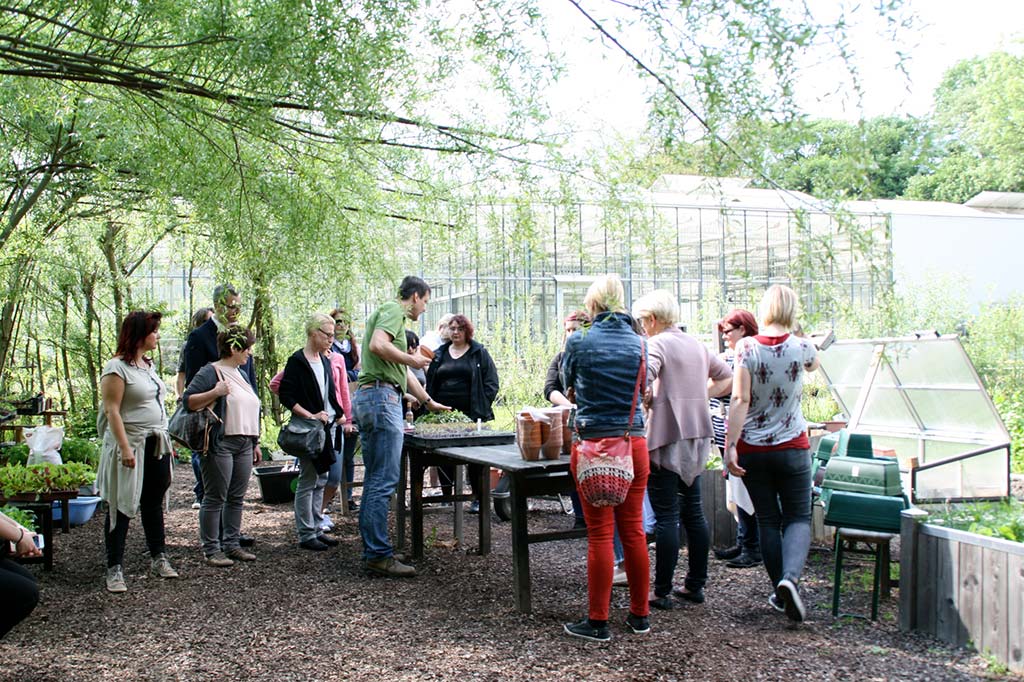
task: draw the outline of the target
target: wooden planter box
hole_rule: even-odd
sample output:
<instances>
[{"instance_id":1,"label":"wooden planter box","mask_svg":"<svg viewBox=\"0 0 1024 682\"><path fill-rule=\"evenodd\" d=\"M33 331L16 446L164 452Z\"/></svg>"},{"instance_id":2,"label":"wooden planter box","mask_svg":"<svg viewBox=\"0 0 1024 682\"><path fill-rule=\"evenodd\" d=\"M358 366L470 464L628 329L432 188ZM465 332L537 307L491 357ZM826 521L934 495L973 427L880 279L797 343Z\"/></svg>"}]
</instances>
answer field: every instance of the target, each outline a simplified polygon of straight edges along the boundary
<instances>
[{"instance_id":1,"label":"wooden planter box","mask_svg":"<svg viewBox=\"0 0 1024 682\"><path fill-rule=\"evenodd\" d=\"M924 632L954 646L972 646L980 652L989 654L1017 673L1024 673L1024 544L926 523L927 512L913 508L902 514L900 572L900 629Z\"/></svg>"},{"instance_id":2,"label":"wooden planter box","mask_svg":"<svg viewBox=\"0 0 1024 682\"><path fill-rule=\"evenodd\" d=\"M712 548L731 546L735 543L736 521L726 505L726 480L722 475L722 469L706 470L701 475L700 480L703 511L709 527L709 534ZM812 505L812 542L829 545L833 543L834 529L823 524L823 509L819 502Z\"/></svg>"}]
</instances>

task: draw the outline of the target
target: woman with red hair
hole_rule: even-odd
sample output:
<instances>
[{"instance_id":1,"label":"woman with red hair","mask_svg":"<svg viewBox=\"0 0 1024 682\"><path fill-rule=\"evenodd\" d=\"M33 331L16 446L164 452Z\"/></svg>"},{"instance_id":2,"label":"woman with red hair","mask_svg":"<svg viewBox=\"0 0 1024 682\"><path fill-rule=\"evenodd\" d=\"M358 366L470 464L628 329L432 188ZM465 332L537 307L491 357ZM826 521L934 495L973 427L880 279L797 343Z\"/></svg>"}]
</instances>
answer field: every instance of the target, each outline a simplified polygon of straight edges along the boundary
<instances>
[{"instance_id":1,"label":"woman with red hair","mask_svg":"<svg viewBox=\"0 0 1024 682\"><path fill-rule=\"evenodd\" d=\"M437 401L463 412L472 420L490 421L494 419L492 404L499 390L499 380L495 364L485 347L473 339L474 326L465 315L457 314L452 317L449 323L450 340L438 348L427 371L426 392ZM450 494L454 477L454 467L446 466L438 468L443 493ZM474 495L478 500L479 492L479 467L470 467L470 479ZM470 508L470 514L479 511L479 503L475 499Z\"/></svg>"},{"instance_id":2,"label":"woman with red hair","mask_svg":"<svg viewBox=\"0 0 1024 682\"><path fill-rule=\"evenodd\" d=\"M140 514L151 559L150 573L161 578L177 578L178 574L171 565L165 553L164 497L171 481L172 446L167 433L167 418L164 406L166 387L157 374L150 353L158 347L161 312L135 311L127 315L122 324L115 357L106 363L102 371L100 385L102 404L97 425L102 444L97 479L100 495L107 505L104 536L107 558L106 589L114 593L127 591L122 568L127 533L131 519Z\"/></svg>"},{"instance_id":3,"label":"woman with red hair","mask_svg":"<svg viewBox=\"0 0 1024 682\"><path fill-rule=\"evenodd\" d=\"M737 528L736 541L733 546L725 549L715 549L714 554L717 559L727 561L728 568L746 568L758 566L762 562L756 517L737 504ZM758 326L753 314L749 311L742 309L733 309L716 325L727 349L719 356L732 369L734 365L736 345L740 339L755 336L758 332ZM730 399L727 395L720 398L713 398L709 400L715 442L724 456L727 419Z\"/></svg>"}]
</instances>

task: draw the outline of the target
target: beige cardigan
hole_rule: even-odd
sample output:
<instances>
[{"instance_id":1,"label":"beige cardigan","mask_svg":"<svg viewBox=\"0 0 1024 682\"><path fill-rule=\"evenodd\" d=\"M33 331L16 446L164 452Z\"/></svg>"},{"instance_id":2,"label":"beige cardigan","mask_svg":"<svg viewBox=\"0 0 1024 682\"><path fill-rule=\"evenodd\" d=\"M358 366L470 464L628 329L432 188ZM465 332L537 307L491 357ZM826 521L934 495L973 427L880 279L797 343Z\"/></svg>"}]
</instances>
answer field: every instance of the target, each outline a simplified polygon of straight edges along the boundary
<instances>
[{"instance_id":1,"label":"beige cardigan","mask_svg":"<svg viewBox=\"0 0 1024 682\"><path fill-rule=\"evenodd\" d=\"M648 381L654 391L647 426L647 444L650 451L684 439L713 438L713 431L708 404L707 379L718 380L731 377L733 372L720 358L710 353L703 344L675 327L671 327L649 339Z\"/></svg>"}]
</instances>

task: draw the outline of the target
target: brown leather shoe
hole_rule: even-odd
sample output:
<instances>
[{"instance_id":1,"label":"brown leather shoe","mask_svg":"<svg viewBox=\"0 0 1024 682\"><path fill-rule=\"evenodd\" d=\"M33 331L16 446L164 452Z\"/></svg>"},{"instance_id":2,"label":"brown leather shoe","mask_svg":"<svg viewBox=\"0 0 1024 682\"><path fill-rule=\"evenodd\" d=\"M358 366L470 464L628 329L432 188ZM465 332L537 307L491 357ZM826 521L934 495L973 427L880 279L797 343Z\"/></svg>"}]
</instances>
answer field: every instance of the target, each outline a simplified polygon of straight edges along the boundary
<instances>
[{"instance_id":1,"label":"brown leather shoe","mask_svg":"<svg viewBox=\"0 0 1024 682\"><path fill-rule=\"evenodd\" d=\"M372 561L367 561L365 565L368 571L390 577L413 577L417 574L414 567L407 565L397 560L392 556L383 559Z\"/></svg>"}]
</instances>

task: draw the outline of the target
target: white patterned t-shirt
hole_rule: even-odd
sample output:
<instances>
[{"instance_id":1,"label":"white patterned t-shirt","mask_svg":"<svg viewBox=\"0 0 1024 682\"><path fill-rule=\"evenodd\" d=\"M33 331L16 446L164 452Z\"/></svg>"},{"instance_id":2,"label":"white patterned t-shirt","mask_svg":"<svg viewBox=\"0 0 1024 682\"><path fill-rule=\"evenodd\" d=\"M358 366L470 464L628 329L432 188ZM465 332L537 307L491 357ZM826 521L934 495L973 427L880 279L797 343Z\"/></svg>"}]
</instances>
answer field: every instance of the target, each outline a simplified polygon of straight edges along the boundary
<instances>
[{"instance_id":1,"label":"white patterned t-shirt","mask_svg":"<svg viewBox=\"0 0 1024 682\"><path fill-rule=\"evenodd\" d=\"M816 358L816 350L812 343L803 338L787 335L781 342L771 345L761 343L757 337L745 337L737 343L735 367L746 369L750 376L750 402L747 416L741 435L742 442L753 446L769 447L791 441L801 436L807 428L800 407L804 370Z\"/></svg>"}]
</instances>

